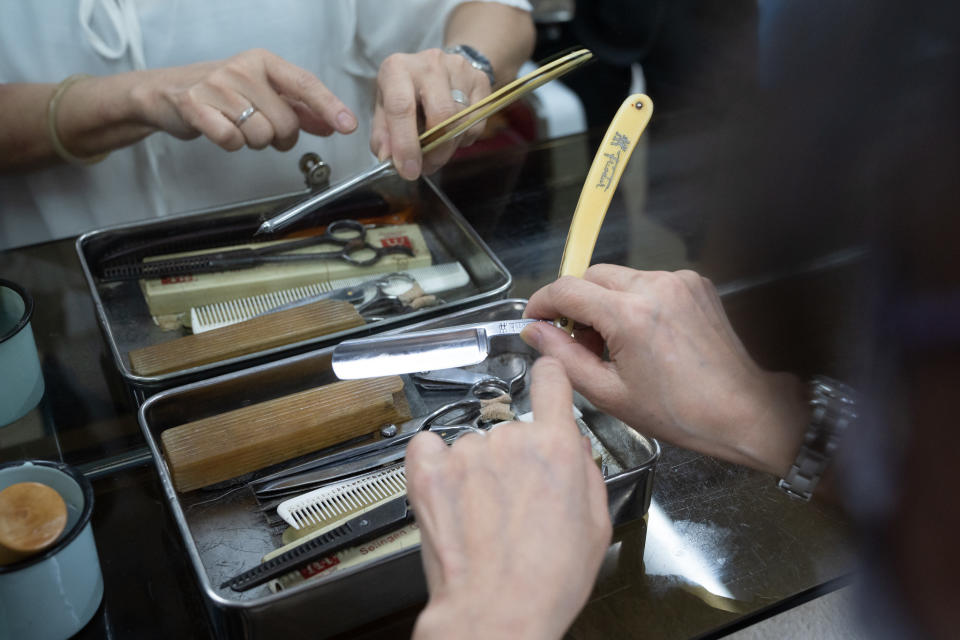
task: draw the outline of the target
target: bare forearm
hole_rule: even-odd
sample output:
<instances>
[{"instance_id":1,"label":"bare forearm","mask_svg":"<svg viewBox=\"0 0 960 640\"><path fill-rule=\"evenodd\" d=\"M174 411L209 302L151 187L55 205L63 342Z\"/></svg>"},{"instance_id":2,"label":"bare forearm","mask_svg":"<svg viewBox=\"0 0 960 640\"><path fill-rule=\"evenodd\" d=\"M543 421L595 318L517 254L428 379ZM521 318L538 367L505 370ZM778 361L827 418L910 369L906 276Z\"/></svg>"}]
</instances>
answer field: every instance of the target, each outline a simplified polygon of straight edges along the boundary
<instances>
[{"instance_id":1,"label":"bare forearm","mask_svg":"<svg viewBox=\"0 0 960 640\"><path fill-rule=\"evenodd\" d=\"M73 155L81 158L90 157L134 143L155 130L140 122L132 101L129 96L137 81L134 73L113 76L84 78L71 85L60 97L56 115L56 131L62 145ZM0 86L0 172L24 171L36 169L63 162L56 152L50 136L48 106L58 85L34 83L13 83Z\"/></svg>"},{"instance_id":2,"label":"bare forearm","mask_svg":"<svg viewBox=\"0 0 960 640\"><path fill-rule=\"evenodd\" d=\"M258 150L270 145L283 151L292 148L301 130L318 135L349 133L356 127L355 115L312 74L263 49L253 49L224 60L90 78L83 78L61 90L56 111L56 130L58 139L69 155L84 159L137 142L154 131L163 131L183 140L203 136L230 152L247 146ZM0 172L36 168L61 161L50 136L48 124L48 106L57 89L55 85L11 84L0 87ZM240 120L241 113L254 106L254 115Z\"/></svg>"},{"instance_id":3,"label":"bare forearm","mask_svg":"<svg viewBox=\"0 0 960 640\"><path fill-rule=\"evenodd\" d=\"M448 21L445 36L445 45L465 44L475 48L490 60L496 75L497 84L502 85L514 78L520 66L532 54L535 38L535 32L530 13L497 3L469 2L456 7Z\"/></svg>"}]
</instances>

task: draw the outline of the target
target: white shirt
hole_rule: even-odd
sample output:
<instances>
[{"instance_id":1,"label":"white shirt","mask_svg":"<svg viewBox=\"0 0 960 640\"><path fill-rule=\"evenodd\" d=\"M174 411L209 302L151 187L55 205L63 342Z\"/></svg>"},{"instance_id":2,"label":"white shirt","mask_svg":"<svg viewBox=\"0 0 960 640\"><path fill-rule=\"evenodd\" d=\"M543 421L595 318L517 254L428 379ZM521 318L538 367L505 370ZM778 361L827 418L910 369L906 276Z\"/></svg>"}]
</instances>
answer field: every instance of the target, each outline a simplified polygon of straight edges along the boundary
<instances>
[{"instance_id":1,"label":"white shirt","mask_svg":"<svg viewBox=\"0 0 960 640\"><path fill-rule=\"evenodd\" d=\"M370 125L378 66L389 54L441 46L447 15L461 0L257 0L42 0L5 1L0 18L0 82L57 82L74 73L108 75L143 68L160 68L226 58L252 48L264 48L316 74L358 117L359 127L351 134L322 138L301 132L297 145L288 152L243 149L230 154L203 137L187 142L159 132L134 145L115 151L100 164L83 167L62 165L26 174L0 176L0 249L75 235L95 228L300 190L305 188L297 160L304 152L315 151L331 165L333 182L369 167L376 161L369 149ZM495 0L528 10L526 0Z\"/></svg>"}]
</instances>

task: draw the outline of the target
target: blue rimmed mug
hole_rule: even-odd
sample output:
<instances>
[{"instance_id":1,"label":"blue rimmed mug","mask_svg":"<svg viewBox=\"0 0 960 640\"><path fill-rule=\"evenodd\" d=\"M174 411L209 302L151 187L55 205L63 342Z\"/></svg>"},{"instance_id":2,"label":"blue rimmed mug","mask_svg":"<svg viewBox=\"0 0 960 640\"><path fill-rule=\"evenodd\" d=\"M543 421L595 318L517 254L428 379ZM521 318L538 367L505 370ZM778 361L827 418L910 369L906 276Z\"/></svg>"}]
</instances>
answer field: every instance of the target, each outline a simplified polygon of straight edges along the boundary
<instances>
[{"instance_id":1,"label":"blue rimmed mug","mask_svg":"<svg viewBox=\"0 0 960 640\"><path fill-rule=\"evenodd\" d=\"M34 307L33 299L23 287L11 281L0 279L0 428L23 416L37 405L44 393L44 383L38 354L30 322Z\"/></svg>"},{"instance_id":2,"label":"blue rimmed mug","mask_svg":"<svg viewBox=\"0 0 960 640\"><path fill-rule=\"evenodd\" d=\"M75 468L59 462L34 460L0 463L0 491L20 482L36 482L46 485L59 493L67 506L67 522L63 533L52 546L40 553L0 567L0 638L43 640L65 640L79 631L93 618L102 601L104 588L99 560L91 525L94 502L94 492L90 481Z\"/></svg>"}]
</instances>

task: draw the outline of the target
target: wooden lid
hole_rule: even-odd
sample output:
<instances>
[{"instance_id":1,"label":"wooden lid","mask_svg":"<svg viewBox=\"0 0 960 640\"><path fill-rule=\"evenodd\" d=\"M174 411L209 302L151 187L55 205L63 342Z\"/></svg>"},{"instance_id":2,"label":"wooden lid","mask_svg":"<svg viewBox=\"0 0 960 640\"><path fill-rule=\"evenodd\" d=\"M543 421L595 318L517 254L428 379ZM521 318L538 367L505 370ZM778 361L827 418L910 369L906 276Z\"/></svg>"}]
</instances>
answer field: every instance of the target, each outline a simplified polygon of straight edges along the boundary
<instances>
[{"instance_id":1,"label":"wooden lid","mask_svg":"<svg viewBox=\"0 0 960 640\"><path fill-rule=\"evenodd\" d=\"M9 564L43 551L54 544L65 528L67 520L67 511L65 502L57 491L41 483L35 482L22 482L10 486L0 492L0 564Z\"/></svg>"}]
</instances>

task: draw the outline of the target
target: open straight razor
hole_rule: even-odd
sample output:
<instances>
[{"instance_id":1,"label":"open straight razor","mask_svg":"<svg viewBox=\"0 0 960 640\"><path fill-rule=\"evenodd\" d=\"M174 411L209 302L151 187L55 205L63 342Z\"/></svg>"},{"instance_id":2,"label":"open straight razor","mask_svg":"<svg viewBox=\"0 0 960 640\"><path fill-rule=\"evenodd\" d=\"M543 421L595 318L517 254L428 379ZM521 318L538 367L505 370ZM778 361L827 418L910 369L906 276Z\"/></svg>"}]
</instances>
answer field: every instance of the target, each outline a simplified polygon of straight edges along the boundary
<instances>
[{"instance_id":1,"label":"open straight razor","mask_svg":"<svg viewBox=\"0 0 960 640\"><path fill-rule=\"evenodd\" d=\"M484 361L490 352L490 339L496 336L519 334L525 326L538 320L505 320L454 327L345 341L335 347L332 356L332 369L340 379L351 379L400 374L466 366Z\"/></svg>"}]
</instances>

